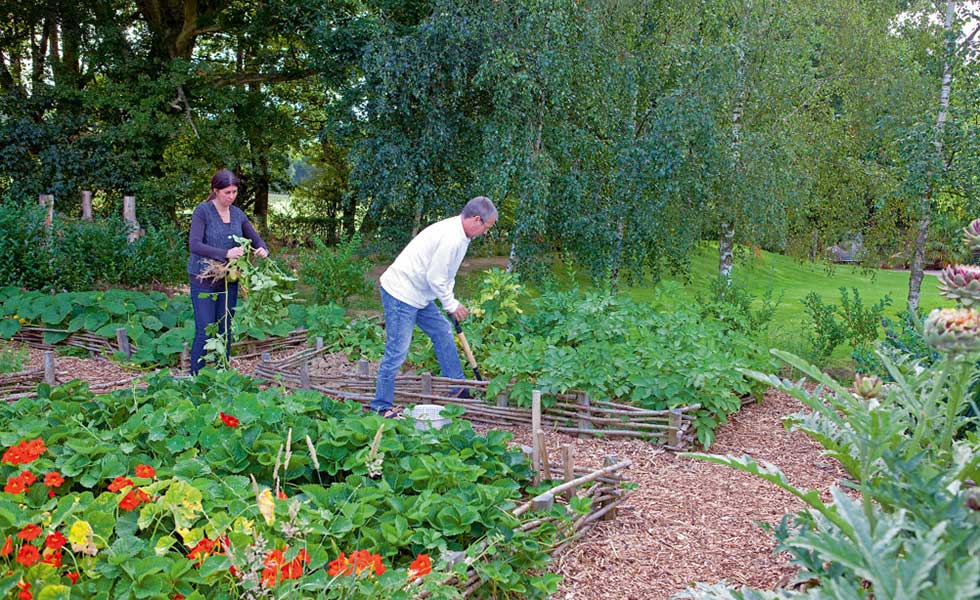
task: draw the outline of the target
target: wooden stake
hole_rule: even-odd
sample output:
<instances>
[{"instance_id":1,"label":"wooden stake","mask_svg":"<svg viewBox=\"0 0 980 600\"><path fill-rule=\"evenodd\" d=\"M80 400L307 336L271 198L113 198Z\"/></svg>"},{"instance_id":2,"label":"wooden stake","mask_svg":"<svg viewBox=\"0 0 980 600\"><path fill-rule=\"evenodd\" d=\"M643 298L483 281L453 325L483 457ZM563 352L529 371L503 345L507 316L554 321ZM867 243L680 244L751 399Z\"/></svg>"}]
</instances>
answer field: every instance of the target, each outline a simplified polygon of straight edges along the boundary
<instances>
[{"instance_id":1,"label":"wooden stake","mask_svg":"<svg viewBox=\"0 0 980 600\"><path fill-rule=\"evenodd\" d=\"M128 236L129 242L132 242L143 234L136 217L136 200L135 196L124 196L123 201L123 219L130 225L130 232Z\"/></svg>"},{"instance_id":2,"label":"wooden stake","mask_svg":"<svg viewBox=\"0 0 980 600\"><path fill-rule=\"evenodd\" d=\"M681 409L672 409L669 414L668 419L667 445L673 447L678 447L680 442L680 432L682 413Z\"/></svg>"},{"instance_id":3,"label":"wooden stake","mask_svg":"<svg viewBox=\"0 0 980 600\"><path fill-rule=\"evenodd\" d=\"M300 385L299 383L301 389L311 389L310 375L309 368L310 370L310 365L308 360L304 360L300 366L300 371L299 375L300 381Z\"/></svg>"},{"instance_id":4,"label":"wooden stake","mask_svg":"<svg viewBox=\"0 0 980 600\"><path fill-rule=\"evenodd\" d=\"M432 374L428 372L421 373L421 394L432 394Z\"/></svg>"},{"instance_id":5,"label":"wooden stake","mask_svg":"<svg viewBox=\"0 0 980 600\"><path fill-rule=\"evenodd\" d=\"M56 385L56 369L54 353L51 351L45 351L43 355L44 373L44 382L51 386Z\"/></svg>"},{"instance_id":6,"label":"wooden stake","mask_svg":"<svg viewBox=\"0 0 980 600\"><path fill-rule=\"evenodd\" d=\"M564 473L564 481L567 482L571 481L575 478L574 471L574 466L573 455L574 447L570 445L566 445L562 447L562 461ZM566 500L570 500L575 494L574 488L570 488L565 493Z\"/></svg>"},{"instance_id":7,"label":"wooden stake","mask_svg":"<svg viewBox=\"0 0 980 600\"><path fill-rule=\"evenodd\" d=\"M533 483L536 487L540 482L541 448L541 444L536 432L540 431L541 421L541 392L538 390L532 390L532 469L534 473Z\"/></svg>"},{"instance_id":8,"label":"wooden stake","mask_svg":"<svg viewBox=\"0 0 980 600\"><path fill-rule=\"evenodd\" d=\"M538 429L536 436L540 450L540 458L541 462L543 479L548 480L552 479L552 475L550 465L550 461L547 448L544 431Z\"/></svg>"},{"instance_id":9,"label":"wooden stake","mask_svg":"<svg viewBox=\"0 0 980 600\"><path fill-rule=\"evenodd\" d=\"M607 455L604 459L604 467L609 467L618 463L618 457L615 455ZM616 515L616 510L614 506L602 516L602 520L606 520L606 521L615 519ZM619 489L610 492L618 498L621 493Z\"/></svg>"},{"instance_id":10,"label":"wooden stake","mask_svg":"<svg viewBox=\"0 0 980 600\"><path fill-rule=\"evenodd\" d=\"M127 359L131 358L132 352L130 342L126 328L116 328L116 337L118 349Z\"/></svg>"},{"instance_id":11,"label":"wooden stake","mask_svg":"<svg viewBox=\"0 0 980 600\"><path fill-rule=\"evenodd\" d=\"M578 399L580 416L578 423L579 428L586 431L593 429L593 424L590 418L591 416L591 401L587 393L581 392ZM584 432L578 434L580 438L590 437L595 434Z\"/></svg>"},{"instance_id":12,"label":"wooden stake","mask_svg":"<svg viewBox=\"0 0 980 600\"><path fill-rule=\"evenodd\" d=\"M362 359L357 362L356 368L357 370L357 375L361 377L369 377L369 364L367 360Z\"/></svg>"},{"instance_id":13,"label":"wooden stake","mask_svg":"<svg viewBox=\"0 0 980 600\"><path fill-rule=\"evenodd\" d=\"M322 336L317 336L315 339L315 351L318 353L323 349L324 345L324 340Z\"/></svg>"},{"instance_id":14,"label":"wooden stake","mask_svg":"<svg viewBox=\"0 0 980 600\"><path fill-rule=\"evenodd\" d=\"M91 222L93 220L92 211L92 191L81 191L82 201L82 220Z\"/></svg>"},{"instance_id":15,"label":"wooden stake","mask_svg":"<svg viewBox=\"0 0 980 600\"><path fill-rule=\"evenodd\" d=\"M189 346L187 342L183 342L183 348L180 354L180 367L182 371L189 370L190 364Z\"/></svg>"}]
</instances>

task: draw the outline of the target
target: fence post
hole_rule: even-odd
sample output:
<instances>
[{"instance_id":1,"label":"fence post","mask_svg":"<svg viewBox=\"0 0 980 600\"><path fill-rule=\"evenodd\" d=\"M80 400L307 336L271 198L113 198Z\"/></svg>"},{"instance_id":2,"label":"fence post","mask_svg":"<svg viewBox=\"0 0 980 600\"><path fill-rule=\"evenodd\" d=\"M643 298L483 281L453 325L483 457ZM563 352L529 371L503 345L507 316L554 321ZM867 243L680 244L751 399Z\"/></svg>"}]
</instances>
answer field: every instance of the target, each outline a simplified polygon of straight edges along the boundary
<instances>
[{"instance_id":1,"label":"fence post","mask_svg":"<svg viewBox=\"0 0 980 600\"><path fill-rule=\"evenodd\" d=\"M324 345L324 338L321 336L317 336L315 339L315 351L318 353L323 349Z\"/></svg>"},{"instance_id":2,"label":"fence post","mask_svg":"<svg viewBox=\"0 0 980 600\"><path fill-rule=\"evenodd\" d=\"M356 368L356 372L357 376L362 377L369 377L369 363L366 359L362 359L357 362Z\"/></svg>"},{"instance_id":3,"label":"fence post","mask_svg":"<svg viewBox=\"0 0 980 600\"><path fill-rule=\"evenodd\" d=\"M127 359L131 358L132 351L130 342L126 328L116 328L116 338L119 351L124 354Z\"/></svg>"},{"instance_id":4,"label":"fence post","mask_svg":"<svg viewBox=\"0 0 980 600\"><path fill-rule=\"evenodd\" d=\"M136 217L136 200L135 196L124 196L123 201L123 219L130 225L130 232L128 236L128 241L132 242L143 234Z\"/></svg>"},{"instance_id":5,"label":"fence post","mask_svg":"<svg viewBox=\"0 0 980 600\"><path fill-rule=\"evenodd\" d=\"M43 355L44 373L44 382L51 386L56 385L56 370L54 353L51 351L45 351Z\"/></svg>"},{"instance_id":6,"label":"fence post","mask_svg":"<svg viewBox=\"0 0 980 600\"><path fill-rule=\"evenodd\" d=\"M532 394L532 468L534 472L533 481L533 485L538 485L541 481L541 441L537 434L541 426L541 392L533 389Z\"/></svg>"},{"instance_id":7,"label":"fence post","mask_svg":"<svg viewBox=\"0 0 980 600\"><path fill-rule=\"evenodd\" d=\"M591 419L591 401L588 394L585 392L579 392L578 397L579 411L580 417L578 423L579 428L585 430L593 430L593 423ZM591 433L581 432L578 435L579 438L591 437Z\"/></svg>"},{"instance_id":8,"label":"fence post","mask_svg":"<svg viewBox=\"0 0 980 600\"><path fill-rule=\"evenodd\" d=\"M608 467L617 464L619 461L617 455L607 455L604 459L603 467ZM616 508L611 508L602 516L602 520L607 521L615 519L617 510ZM617 486L610 493L618 499L622 495L620 490Z\"/></svg>"},{"instance_id":9,"label":"fence post","mask_svg":"<svg viewBox=\"0 0 980 600\"><path fill-rule=\"evenodd\" d=\"M183 348L180 354L180 359L179 357L181 371L189 370L190 364L189 351L189 347L187 342L183 342Z\"/></svg>"},{"instance_id":10,"label":"fence post","mask_svg":"<svg viewBox=\"0 0 980 600\"><path fill-rule=\"evenodd\" d=\"M562 460L564 475L564 480L566 483L575 479L574 471L573 452L573 446L569 445L562 446ZM570 500L575 494L574 487L566 491L565 494L566 500Z\"/></svg>"},{"instance_id":11,"label":"fence post","mask_svg":"<svg viewBox=\"0 0 980 600\"><path fill-rule=\"evenodd\" d=\"M678 447L680 443L680 432L682 412L681 410L675 408L670 410L668 417L667 445L671 447Z\"/></svg>"},{"instance_id":12,"label":"fence post","mask_svg":"<svg viewBox=\"0 0 980 600\"><path fill-rule=\"evenodd\" d=\"M81 191L82 199L82 220L91 222L93 220L92 211L92 191Z\"/></svg>"},{"instance_id":13,"label":"fence post","mask_svg":"<svg viewBox=\"0 0 980 600\"><path fill-rule=\"evenodd\" d=\"M311 389L310 374L310 364L308 360L303 360L300 366L299 379L300 377L300 389Z\"/></svg>"},{"instance_id":14,"label":"fence post","mask_svg":"<svg viewBox=\"0 0 980 600\"><path fill-rule=\"evenodd\" d=\"M431 373L427 372L423 372L421 375L421 393L426 395L430 395L433 393L432 388L432 377Z\"/></svg>"}]
</instances>

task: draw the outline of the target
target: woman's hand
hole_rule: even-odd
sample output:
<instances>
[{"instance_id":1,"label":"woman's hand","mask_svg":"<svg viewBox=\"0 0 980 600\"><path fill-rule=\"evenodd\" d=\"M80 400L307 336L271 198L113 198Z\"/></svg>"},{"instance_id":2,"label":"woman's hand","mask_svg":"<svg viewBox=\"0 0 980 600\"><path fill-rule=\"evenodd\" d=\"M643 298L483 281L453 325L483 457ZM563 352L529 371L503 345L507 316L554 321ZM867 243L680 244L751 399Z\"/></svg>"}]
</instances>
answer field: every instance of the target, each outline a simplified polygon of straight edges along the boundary
<instances>
[{"instance_id":1,"label":"woman's hand","mask_svg":"<svg viewBox=\"0 0 980 600\"><path fill-rule=\"evenodd\" d=\"M230 260L241 257L244 253L243 247L237 246L230 249L226 252L226 258Z\"/></svg>"},{"instance_id":2,"label":"woman's hand","mask_svg":"<svg viewBox=\"0 0 980 600\"><path fill-rule=\"evenodd\" d=\"M269 251L265 248L255 248L254 250L255 254L261 258L265 258L269 256Z\"/></svg>"}]
</instances>

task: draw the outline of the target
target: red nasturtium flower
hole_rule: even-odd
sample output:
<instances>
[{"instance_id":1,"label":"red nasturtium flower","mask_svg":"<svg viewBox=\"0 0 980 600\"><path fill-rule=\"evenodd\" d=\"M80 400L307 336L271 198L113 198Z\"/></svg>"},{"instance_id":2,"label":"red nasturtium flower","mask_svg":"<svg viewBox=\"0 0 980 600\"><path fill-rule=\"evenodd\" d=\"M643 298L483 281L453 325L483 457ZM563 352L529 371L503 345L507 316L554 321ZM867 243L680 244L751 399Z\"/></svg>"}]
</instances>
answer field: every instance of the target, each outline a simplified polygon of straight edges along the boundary
<instances>
[{"instance_id":1,"label":"red nasturtium flower","mask_svg":"<svg viewBox=\"0 0 980 600\"><path fill-rule=\"evenodd\" d=\"M40 558L40 553L37 548L29 544L23 544L17 554L16 561L26 567L29 567L36 563Z\"/></svg>"},{"instance_id":2,"label":"red nasturtium flower","mask_svg":"<svg viewBox=\"0 0 980 600\"><path fill-rule=\"evenodd\" d=\"M57 531L47 536L44 543L45 547L54 550L60 550L65 545L67 541L63 534Z\"/></svg>"},{"instance_id":3,"label":"red nasturtium flower","mask_svg":"<svg viewBox=\"0 0 980 600\"><path fill-rule=\"evenodd\" d=\"M154 467L147 465L141 464L136 466L135 471L135 476L143 478L154 478L156 474Z\"/></svg>"},{"instance_id":4,"label":"red nasturtium flower","mask_svg":"<svg viewBox=\"0 0 980 600\"><path fill-rule=\"evenodd\" d=\"M120 491L126 487L133 487L134 485L132 481L124 476L119 476L112 481L108 487L109 492L116 492Z\"/></svg>"},{"instance_id":5,"label":"red nasturtium flower","mask_svg":"<svg viewBox=\"0 0 980 600\"><path fill-rule=\"evenodd\" d=\"M18 532L17 537L25 541L31 541L37 538L41 534L42 530L40 526L33 524L29 524L23 528Z\"/></svg>"},{"instance_id":6,"label":"red nasturtium flower","mask_svg":"<svg viewBox=\"0 0 980 600\"><path fill-rule=\"evenodd\" d=\"M227 535L225 538L215 539L202 538L191 550L187 555L187 559L203 561L209 554L223 554L222 541L227 544Z\"/></svg>"},{"instance_id":7,"label":"red nasturtium flower","mask_svg":"<svg viewBox=\"0 0 980 600\"><path fill-rule=\"evenodd\" d=\"M220 419L227 427L234 428L239 426L239 420L235 417L220 411L219 415Z\"/></svg>"},{"instance_id":8,"label":"red nasturtium flower","mask_svg":"<svg viewBox=\"0 0 980 600\"><path fill-rule=\"evenodd\" d=\"M33 596L29 590L32 585L28 582L21 581L16 585L20 591L18 593L18 600L32 600Z\"/></svg>"},{"instance_id":9,"label":"red nasturtium flower","mask_svg":"<svg viewBox=\"0 0 980 600\"><path fill-rule=\"evenodd\" d=\"M11 536L6 536L5 542L0 550L0 556L7 557L13 550L13 544Z\"/></svg>"},{"instance_id":10,"label":"red nasturtium flower","mask_svg":"<svg viewBox=\"0 0 980 600\"><path fill-rule=\"evenodd\" d=\"M177 593L172 596L172 600L185 600L185 596L183 594Z\"/></svg>"},{"instance_id":11,"label":"red nasturtium flower","mask_svg":"<svg viewBox=\"0 0 980 600\"><path fill-rule=\"evenodd\" d=\"M408 575L410 581L428 574L432 572L430 557L426 554L423 553L418 555L414 561L409 566Z\"/></svg>"},{"instance_id":12,"label":"red nasturtium flower","mask_svg":"<svg viewBox=\"0 0 980 600\"><path fill-rule=\"evenodd\" d=\"M15 465L20 464L26 464L34 461L47 450L42 438L37 438L29 441L25 440L7 449L0 460L2 462Z\"/></svg>"},{"instance_id":13,"label":"red nasturtium flower","mask_svg":"<svg viewBox=\"0 0 980 600\"><path fill-rule=\"evenodd\" d=\"M150 497L141 489L136 488L128 492L119 503L120 508L127 511L132 511L139 507L142 503L146 503L150 502Z\"/></svg>"},{"instance_id":14,"label":"red nasturtium flower","mask_svg":"<svg viewBox=\"0 0 980 600\"><path fill-rule=\"evenodd\" d=\"M37 478L34 474L29 471L24 470L20 475L20 478L24 481L25 485L29 487L35 483Z\"/></svg>"},{"instance_id":15,"label":"red nasturtium flower","mask_svg":"<svg viewBox=\"0 0 980 600\"><path fill-rule=\"evenodd\" d=\"M45 475L43 483L46 487L53 488L58 488L64 483L64 479L62 475L56 471L51 471Z\"/></svg>"},{"instance_id":16,"label":"red nasturtium flower","mask_svg":"<svg viewBox=\"0 0 980 600\"><path fill-rule=\"evenodd\" d=\"M54 550L45 554L42 560L43 563L51 565L52 567L59 568L62 566L62 554L61 550Z\"/></svg>"},{"instance_id":17,"label":"red nasturtium flower","mask_svg":"<svg viewBox=\"0 0 980 600\"><path fill-rule=\"evenodd\" d=\"M65 576L70 580L72 585L75 585L77 582L79 577L79 573L74 571L66 572Z\"/></svg>"},{"instance_id":18,"label":"red nasturtium flower","mask_svg":"<svg viewBox=\"0 0 980 600\"><path fill-rule=\"evenodd\" d=\"M10 476L4 487L4 492L14 495L22 494L29 487L20 476Z\"/></svg>"}]
</instances>

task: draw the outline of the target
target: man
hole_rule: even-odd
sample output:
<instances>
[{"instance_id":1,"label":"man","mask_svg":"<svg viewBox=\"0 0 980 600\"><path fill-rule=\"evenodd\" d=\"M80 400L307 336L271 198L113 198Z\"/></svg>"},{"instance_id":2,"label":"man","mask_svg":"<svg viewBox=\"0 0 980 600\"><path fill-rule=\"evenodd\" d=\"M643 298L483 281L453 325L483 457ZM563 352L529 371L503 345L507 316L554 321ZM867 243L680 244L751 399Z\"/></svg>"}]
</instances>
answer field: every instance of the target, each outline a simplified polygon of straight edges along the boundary
<instances>
[{"instance_id":1,"label":"man","mask_svg":"<svg viewBox=\"0 0 980 600\"><path fill-rule=\"evenodd\" d=\"M386 344L377 379L376 394L369 408L388 418L398 417L398 412L393 408L394 380L408 353L415 325L419 326L431 339L443 376L455 379L465 378L456 348L451 325L433 301L439 299L443 309L458 321L463 321L470 311L457 301L453 293L455 276L471 240L487 233L497 220L497 210L489 198L478 196L470 200L459 215L434 223L423 230L408 244L380 278L381 295L386 325Z\"/></svg>"}]
</instances>

